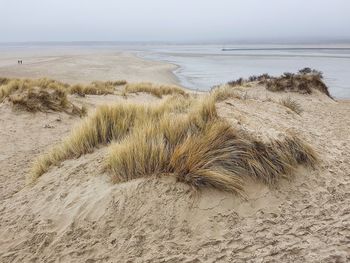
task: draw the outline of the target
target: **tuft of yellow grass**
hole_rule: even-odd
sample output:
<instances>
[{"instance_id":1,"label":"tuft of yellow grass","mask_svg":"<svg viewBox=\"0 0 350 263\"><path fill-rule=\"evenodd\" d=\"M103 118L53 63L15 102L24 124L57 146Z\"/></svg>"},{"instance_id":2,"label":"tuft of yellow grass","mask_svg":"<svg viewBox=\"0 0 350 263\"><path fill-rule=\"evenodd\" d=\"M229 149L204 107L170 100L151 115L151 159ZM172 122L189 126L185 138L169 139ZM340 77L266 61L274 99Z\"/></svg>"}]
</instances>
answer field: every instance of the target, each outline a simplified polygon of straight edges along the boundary
<instances>
[{"instance_id":1,"label":"tuft of yellow grass","mask_svg":"<svg viewBox=\"0 0 350 263\"><path fill-rule=\"evenodd\" d=\"M69 106L69 102L67 98L66 93L57 89L55 90L36 88L38 87L32 87L23 91L14 93L9 96L9 101L15 105L30 112L47 111L51 110L54 111L65 111Z\"/></svg>"},{"instance_id":2,"label":"tuft of yellow grass","mask_svg":"<svg viewBox=\"0 0 350 263\"><path fill-rule=\"evenodd\" d=\"M188 116L176 118L172 121L162 120L157 124L148 124L138 129L121 141L112 145L107 159L108 167L112 173L114 182L123 182L142 177L169 175L175 176L180 181L188 184L195 188L210 187L225 191L230 191L244 196L244 183L247 178L253 178L269 185L276 183L280 178L290 176L298 165L312 166L318 161L315 153L310 147L295 136L288 136L285 140L275 141L265 144L255 140L251 137L234 129L225 121L215 118L199 124L192 118Z\"/></svg>"},{"instance_id":3,"label":"tuft of yellow grass","mask_svg":"<svg viewBox=\"0 0 350 263\"><path fill-rule=\"evenodd\" d=\"M37 87L44 90L48 89L53 90L63 90L68 93L73 94L77 94L81 96L84 96L88 94L93 95L100 95L113 94L116 87L119 86L125 85L127 84L126 80L108 81L95 81L88 84L77 84L71 85L54 80L49 79L45 78L39 79L18 79L0 78L0 103L7 97L14 92L18 90L22 91L30 88Z\"/></svg>"},{"instance_id":4,"label":"tuft of yellow grass","mask_svg":"<svg viewBox=\"0 0 350 263\"><path fill-rule=\"evenodd\" d=\"M197 189L204 187L211 187L244 195L244 183L247 178L253 178L269 185L277 182L280 178L290 176L298 165L313 166L317 163L317 155L310 146L294 135L288 134L284 140L272 140L268 142L261 142L246 132L234 129L224 120L218 117L215 106L216 95L198 97L197 99L180 96L174 96L156 105L142 105L126 103L113 106L103 106L76 128L72 132L64 141L56 146L49 152L36 160L32 170L32 179L36 179L48 170L51 166L59 164L67 159L76 158L83 154L91 152L100 145L108 145L109 151L106 161L106 166L110 172L114 182L119 183L142 177L157 176L174 176L180 181L188 184Z\"/></svg>"},{"instance_id":5,"label":"tuft of yellow grass","mask_svg":"<svg viewBox=\"0 0 350 263\"><path fill-rule=\"evenodd\" d=\"M116 81L105 81L107 82L99 81L95 81L87 85L79 84L72 85L69 89L70 94L76 94L81 96L90 95L100 95L113 94L116 86L126 85L128 83L124 80L120 80Z\"/></svg>"},{"instance_id":6,"label":"tuft of yellow grass","mask_svg":"<svg viewBox=\"0 0 350 263\"><path fill-rule=\"evenodd\" d=\"M34 164L32 171L32 176L34 179L40 176L48 170L50 166L57 165L67 159L76 158L82 155L93 151L98 145L107 144L114 140L120 140L133 130L135 126L141 126L145 123L150 122L150 123L157 122L164 113L184 111L187 106L183 103L183 99L175 97L171 102L167 100L162 104L151 106L145 106L137 104L125 103L112 106L102 106L97 109L95 113L76 127L66 139L60 144L56 146L49 152L38 159Z\"/></svg>"},{"instance_id":7,"label":"tuft of yellow grass","mask_svg":"<svg viewBox=\"0 0 350 263\"><path fill-rule=\"evenodd\" d=\"M0 77L0 86L3 85L7 84L10 80L9 78L4 77Z\"/></svg>"},{"instance_id":8,"label":"tuft of yellow grass","mask_svg":"<svg viewBox=\"0 0 350 263\"><path fill-rule=\"evenodd\" d=\"M17 90L21 88L23 85L24 84L17 80L13 80L13 81L6 82L6 84L2 84L0 87L0 102L1 102L12 93Z\"/></svg>"},{"instance_id":9,"label":"tuft of yellow grass","mask_svg":"<svg viewBox=\"0 0 350 263\"><path fill-rule=\"evenodd\" d=\"M123 182L141 177L168 175L176 176L178 180L197 188L205 186L209 186L228 191L233 191L237 193L243 194L243 182L242 178L231 173L223 166L219 165L223 160L230 149L225 146L225 133L228 126L223 122L212 122L203 126L190 117L179 117L171 121L164 118L156 126L148 124L132 133L123 140L111 146L107 160L108 168L111 170L114 182Z\"/></svg>"},{"instance_id":10,"label":"tuft of yellow grass","mask_svg":"<svg viewBox=\"0 0 350 263\"><path fill-rule=\"evenodd\" d=\"M212 89L210 93L214 97L215 101L220 102L228 99L233 98L241 99L241 97L236 91L236 89L232 89L232 87L227 85L223 85L225 86L219 86Z\"/></svg>"},{"instance_id":11,"label":"tuft of yellow grass","mask_svg":"<svg viewBox=\"0 0 350 263\"><path fill-rule=\"evenodd\" d=\"M176 86L170 85L159 85L147 82L140 82L142 83L137 83L127 84L124 90L128 93L134 93L143 92L151 94L156 97L161 98L165 95L169 95L178 94L185 96L187 96L187 93L181 88Z\"/></svg>"},{"instance_id":12,"label":"tuft of yellow grass","mask_svg":"<svg viewBox=\"0 0 350 263\"><path fill-rule=\"evenodd\" d=\"M301 106L297 101L292 99L291 97L287 97L280 100L280 104L288 108L299 115L303 112L303 110Z\"/></svg>"},{"instance_id":13,"label":"tuft of yellow grass","mask_svg":"<svg viewBox=\"0 0 350 263\"><path fill-rule=\"evenodd\" d=\"M44 112L51 111L63 111L72 114L81 116L85 114L86 109L80 108L76 106L68 100L66 90L69 85L56 81L44 78L35 80L26 79L22 80L18 79L9 80L4 84L0 86L0 103L6 98L15 106L30 112L35 112L40 111Z\"/></svg>"}]
</instances>

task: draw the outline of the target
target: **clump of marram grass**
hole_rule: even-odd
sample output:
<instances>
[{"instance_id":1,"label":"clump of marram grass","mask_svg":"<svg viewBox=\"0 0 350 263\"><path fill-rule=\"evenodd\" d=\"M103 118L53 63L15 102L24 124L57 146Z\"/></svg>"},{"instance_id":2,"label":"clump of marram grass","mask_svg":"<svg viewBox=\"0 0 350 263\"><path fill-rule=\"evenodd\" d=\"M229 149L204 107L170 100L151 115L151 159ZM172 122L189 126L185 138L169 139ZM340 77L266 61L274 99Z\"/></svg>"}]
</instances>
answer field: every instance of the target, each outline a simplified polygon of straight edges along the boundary
<instances>
[{"instance_id":1,"label":"clump of marram grass","mask_svg":"<svg viewBox=\"0 0 350 263\"><path fill-rule=\"evenodd\" d=\"M0 86L3 85L7 84L11 79L3 77L0 77Z\"/></svg>"},{"instance_id":2,"label":"clump of marram grass","mask_svg":"<svg viewBox=\"0 0 350 263\"><path fill-rule=\"evenodd\" d=\"M189 105L184 98L174 97L161 104L149 106L145 106L136 104L126 103L119 104L115 106L100 106L93 115L86 119L76 128L71 132L70 136L66 138L63 142L57 145L50 151L38 159L35 163L32 170L32 176L34 179L40 176L48 170L51 166L60 164L64 160L78 157L84 154L92 152L97 146L120 140L133 130L135 126L142 126L145 122L153 123L158 121L162 115L167 114L171 112L175 114L184 112Z\"/></svg>"},{"instance_id":3,"label":"clump of marram grass","mask_svg":"<svg viewBox=\"0 0 350 263\"><path fill-rule=\"evenodd\" d=\"M299 115L303 112L303 110L301 106L297 101L292 99L291 97L288 97L280 100L280 104L288 108Z\"/></svg>"},{"instance_id":4,"label":"clump of marram grass","mask_svg":"<svg viewBox=\"0 0 350 263\"><path fill-rule=\"evenodd\" d=\"M40 79L9 79L0 86L0 102L2 101L13 93L17 91L21 92L35 87L38 88L45 90L64 91L69 85L61 82L44 78Z\"/></svg>"},{"instance_id":5,"label":"clump of marram grass","mask_svg":"<svg viewBox=\"0 0 350 263\"><path fill-rule=\"evenodd\" d=\"M77 84L73 85L69 88L69 92L72 94L76 94L81 96L90 95L102 95L113 94L116 86L126 85L128 83L124 80L120 80L118 81L104 81L106 82L101 81L97 81L91 82L92 83L86 85L82 84Z\"/></svg>"},{"instance_id":6,"label":"clump of marram grass","mask_svg":"<svg viewBox=\"0 0 350 263\"><path fill-rule=\"evenodd\" d=\"M79 108L68 100L66 90L68 85L57 81L46 79L29 80L27 79L23 80L17 79L8 81L5 85L0 86L0 102L6 99L16 107L31 112L35 112L42 111L40 112L56 111L65 112L70 114L83 116L86 112L86 108Z\"/></svg>"},{"instance_id":7,"label":"clump of marram grass","mask_svg":"<svg viewBox=\"0 0 350 263\"><path fill-rule=\"evenodd\" d=\"M235 98L241 99L241 96L237 93L235 89L233 89L229 86L225 85L226 86L222 86L214 87L210 92L211 96L218 102L226 100L226 99Z\"/></svg>"},{"instance_id":8,"label":"clump of marram grass","mask_svg":"<svg viewBox=\"0 0 350 263\"><path fill-rule=\"evenodd\" d=\"M19 89L25 89L29 87L38 87L42 89L61 89L71 94L77 94L83 96L88 95L98 95L113 94L116 87L119 86L125 85L127 84L126 80L108 81L94 81L89 84L79 84L69 85L69 84L54 80L45 78L39 79L20 79L0 78L0 102L11 93Z\"/></svg>"},{"instance_id":9,"label":"clump of marram grass","mask_svg":"<svg viewBox=\"0 0 350 263\"><path fill-rule=\"evenodd\" d=\"M9 101L18 107L22 108L30 112L46 111L50 110L55 111L62 111L68 107L69 103L65 92L58 90L48 90L35 87L31 87L23 91L14 93L9 96Z\"/></svg>"},{"instance_id":10,"label":"clump of marram grass","mask_svg":"<svg viewBox=\"0 0 350 263\"><path fill-rule=\"evenodd\" d=\"M181 88L177 86L171 85L159 85L147 82L140 82L142 83L137 83L127 84L124 90L128 93L137 93L142 92L151 94L156 97L161 98L165 95L170 95L179 94L185 96L188 94Z\"/></svg>"},{"instance_id":11,"label":"clump of marram grass","mask_svg":"<svg viewBox=\"0 0 350 263\"><path fill-rule=\"evenodd\" d=\"M233 87L237 86L241 86L247 81L242 78L238 78L240 79L234 80L227 82L228 85Z\"/></svg>"},{"instance_id":12,"label":"clump of marram grass","mask_svg":"<svg viewBox=\"0 0 350 263\"><path fill-rule=\"evenodd\" d=\"M187 183L195 188L208 187L213 187L221 190L234 192L238 194L244 194L243 184L247 178L253 178L269 185L274 184L281 178L290 176L298 165L313 166L317 160L316 155L312 148L295 136L289 135L283 140L275 140L268 143L262 143L246 133L236 130L226 122L218 117L210 105L206 104L201 111L192 111L186 116L176 116L171 120L166 116L156 123L147 123L143 126L136 129L122 140L117 142L111 146L107 161L108 167L115 182L123 182L142 177L169 175L175 176L179 181ZM210 114L203 114L203 112L210 112Z\"/></svg>"},{"instance_id":13,"label":"clump of marram grass","mask_svg":"<svg viewBox=\"0 0 350 263\"><path fill-rule=\"evenodd\" d=\"M1 102L6 98L12 93L20 88L20 87L24 84L18 81L19 80L15 80L9 83L5 83L7 84L0 86L0 102Z\"/></svg>"},{"instance_id":14,"label":"clump of marram grass","mask_svg":"<svg viewBox=\"0 0 350 263\"><path fill-rule=\"evenodd\" d=\"M45 89L49 88L53 90L56 89L61 89L61 83L46 79L31 80L27 79L7 79L3 78L2 83L0 87L0 102L1 102L12 94L17 91L21 92L29 89L35 87L37 87Z\"/></svg>"},{"instance_id":15,"label":"clump of marram grass","mask_svg":"<svg viewBox=\"0 0 350 263\"><path fill-rule=\"evenodd\" d=\"M287 135L284 140L273 140L267 143L261 142L248 133L235 129L224 120L219 117L216 111L214 96L203 96L197 99L188 98L178 96L155 105L141 105L124 103L114 106L104 106L100 108L77 128L66 139L36 161L33 167L32 174L33 179L37 178L47 171L51 166L60 164L64 160L78 157L83 154L91 152L99 145L110 145L109 153L106 159L106 166L110 172L114 182L125 182L139 177L160 176L174 176L180 181L188 184L196 188L211 187L240 194L244 193L243 185L247 178L253 178L268 184L276 183L280 178L290 176L298 165L313 166L317 160L315 152L305 143L294 135Z\"/></svg>"},{"instance_id":16,"label":"clump of marram grass","mask_svg":"<svg viewBox=\"0 0 350 263\"><path fill-rule=\"evenodd\" d=\"M106 86L90 84L88 85L78 84L74 84L76 85L71 86L69 90L70 94L76 94L83 97L86 95L102 95L113 94L114 90L114 87L112 86Z\"/></svg>"}]
</instances>

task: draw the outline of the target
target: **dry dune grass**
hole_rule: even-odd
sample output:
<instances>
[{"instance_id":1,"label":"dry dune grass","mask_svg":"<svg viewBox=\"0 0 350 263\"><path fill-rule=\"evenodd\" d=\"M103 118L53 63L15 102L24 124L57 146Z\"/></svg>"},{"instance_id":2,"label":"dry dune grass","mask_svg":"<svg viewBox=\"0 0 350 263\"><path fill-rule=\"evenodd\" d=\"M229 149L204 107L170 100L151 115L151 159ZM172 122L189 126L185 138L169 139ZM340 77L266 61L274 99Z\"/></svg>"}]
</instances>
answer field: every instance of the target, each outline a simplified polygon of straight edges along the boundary
<instances>
[{"instance_id":1,"label":"dry dune grass","mask_svg":"<svg viewBox=\"0 0 350 263\"><path fill-rule=\"evenodd\" d=\"M292 99L291 97L288 97L280 100L280 104L288 108L299 115L303 112L303 110L301 106L297 101Z\"/></svg>"},{"instance_id":2,"label":"dry dune grass","mask_svg":"<svg viewBox=\"0 0 350 263\"><path fill-rule=\"evenodd\" d=\"M127 84L124 90L128 93L134 93L143 92L151 94L156 97L161 98L165 95L170 95L179 94L185 96L188 94L181 88L176 86L166 85L159 85L151 83L145 82L140 82L142 83L137 83Z\"/></svg>"},{"instance_id":3,"label":"dry dune grass","mask_svg":"<svg viewBox=\"0 0 350 263\"><path fill-rule=\"evenodd\" d=\"M69 102L65 93L59 90L42 89L37 87L32 87L19 92L15 92L9 96L9 101L15 105L24 109L31 112L44 111L52 110L53 111L63 111L68 108Z\"/></svg>"},{"instance_id":4,"label":"dry dune grass","mask_svg":"<svg viewBox=\"0 0 350 263\"><path fill-rule=\"evenodd\" d=\"M13 93L17 91L23 91L31 88L36 87L43 89L59 90L61 91L65 89L68 85L60 82L58 81L47 79L46 78L33 80L29 79L16 79L0 78L2 83L0 87L0 102Z\"/></svg>"},{"instance_id":5,"label":"dry dune grass","mask_svg":"<svg viewBox=\"0 0 350 263\"><path fill-rule=\"evenodd\" d=\"M88 95L98 95L113 94L116 86L126 85L128 83L124 80L110 81L95 81L88 84L77 84L71 85L54 80L45 78L39 79L20 79L0 78L0 102L6 97L16 90L24 90L28 88L37 87L44 89L59 90L57 89L63 90L71 94L77 94L83 96Z\"/></svg>"},{"instance_id":6,"label":"dry dune grass","mask_svg":"<svg viewBox=\"0 0 350 263\"><path fill-rule=\"evenodd\" d=\"M323 81L323 77L322 72L308 68L305 68L298 71L298 73L285 73L278 77L273 77L265 74L258 76L252 76L247 79L242 78L232 81L228 82L227 84L232 87L242 86L250 82L257 82L265 86L267 90L276 92L281 91L298 92L304 94L311 94L314 89L318 90L323 93L330 97L331 96L326 85Z\"/></svg>"},{"instance_id":7,"label":"dry dune grass","mask_svg":"<svg viewBox=\"0 0 350 263\"><path fill-rule=\"evenodd\" d=\"M168 175L175 176L179 181L187 183L197 189L203 187L213 187L220 190L229 191L239 194L244 195L244 181L249 177L263 182L267 184L275 184L280 178L290 176L298 165L313 166L317 160L316 155L312 149L295 136L290 135L286 139L273 141L265 144L256 140L249 135L233 129L229 124L217 117L210 104L206 104L200 111L194 111L186 116L179 116L169 121L166 116L157 123L150 123L137 129L122 140L112 145L107 160L108 166L111 171L115 182L123 182L141 177Z\"/></svg>"},{"instance_id":8,"label":"dry dune grass","mask_svg":"<svg viewBox=\"0 0 350 263\"><path fill-rule=\"evenodd\" d=\"M10 80L9 78L1 77L0 78L0 86L3 85L7 84Z\"/></svg>"},{"instance_id":9,"label":"dry dune grass","mask_svg":"<svg viewBox=\"0 0 350 263\"><path fill-rule=\"evenodd\" d=\"M105 106L99 107L93 115L89 118L84 120L77 128L73 130L69 137L62 143L53 148L50 152L39 158L33 167L32 174L33 178L37 178L48 170L50 166L58 164L67 159L74 158L93 151L96 146L103 144L107 144L114 140L119 140L126 136L136 126L142 126L143 123L148 122L152 123L158 120L160 116L168 112L182 112L185 108L189 106L189 102L185 102L183 98L176 97L171 100L167 100L162 104L147 107L142 105L136 104L123 103L115 106Z\"/></svg>"},{"instance_id":10,"label":"dry dune grass","mask_svg":"<svg viewBox=\"0 0 350 263\"><path fill-rule=\"evenodd\" d=\"M8 84L0 86L0 102L1 102L6 98L12 93L17 90L21 87L20 83L18 81L14 81Z\"/></svg>"},{"instance_id":11,"label":"dry dune grass","mask_svg":"<svg viewBox=\"0 0 350 263\"><path fill-rule=\"evenodd\" d=\"M97 87L94 85L90 84L88 85L76 84L72 86L71 86L69 90L70 94L76 94L83 97L86 95L101 95L112 94L114 90L112 89L114 88L107 87L99 88L101 87Z\"/></svg>"},{"instance_id":12,"label":"dry dune grass","mask_svg":"<svg viewBox=\"0 0 350 263\"><path fill-rule=\"evenodd\" d=\"M66 90L68 85L57 81L46 79L29 80L27 79L23 80L16 79L10 80L0 87L0 103L6 98L16 107L30 112L39 112L58 111L81 116L85 115L86 111L84 107L80 108L76 106L68 100Z\"/></svg>"},{"instance_id":13,"label":"dry dune grass","mask_svg":"<svg viewBox=\"0 0 350 263\"><path fill-rule=\"evenodd\" d=\"M226 99L235 98L241 99L241 95L236 92L236 90L231 88L231 86L227 85L223 85L225 86L218 86L213 88L210 93L214 98L214 100L218 102L226 100Z\"/></svg>"},{"instance_id":14,"label":"dry dune grass","mask_svg":"<svg viewBox=\"0 0 350 263\"><path fill-rule=\"evenodd\" d=\"M76 94L81 96L90 95L100 95L113 94L116 86L126 85L128 83L124 80L121 80L117 81L108 81L104 82L100 81L95 81L88 85L78 84L73 85L69 88L69 92L72 94Z\"/></svg>"},{"instance_id":15,"label":"dry dune grass","mask_svg":"<svg viewBox=\"0 0 350 263\"><path fill-rule=\"evenodd\" d=\"M274 140L268 143L260 142L251 135L233 128L224 120L218 117L215 105L216 97L211 95L201 97L196 99L179 96L163 101L156 105L121 104L114 106L104 106L100 108L71 133L69 137L35 162L32 172L32 179L36 179L48 170L51 166L56 165L67 159L78 157L83 154L93 151L97 146L110 144L106 164L115 182L123 182L141 177L168 175L176 177L179 181L187 183L197 189L203 187L211 187L244 195L243 185L247 177L254 178L268 184L272 184L282 177L291 175L297 165L313 166L317 160L315 152L305 143L294 135L289 135L283 140Z\"/></svg>"}]
</instances>

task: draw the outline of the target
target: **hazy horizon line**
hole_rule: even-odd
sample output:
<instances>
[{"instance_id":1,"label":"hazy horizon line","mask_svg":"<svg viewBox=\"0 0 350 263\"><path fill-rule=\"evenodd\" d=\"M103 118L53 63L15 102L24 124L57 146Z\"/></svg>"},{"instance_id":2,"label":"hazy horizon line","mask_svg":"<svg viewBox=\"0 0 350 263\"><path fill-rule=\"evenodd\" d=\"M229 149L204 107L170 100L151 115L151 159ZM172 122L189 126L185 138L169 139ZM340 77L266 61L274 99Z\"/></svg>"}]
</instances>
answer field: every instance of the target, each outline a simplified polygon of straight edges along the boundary
<instances>
[{"instance_id":1,"label":"hazy horizon line","mask_svg":"<svg viewBox=\"0 0 350 263\"><path fill-rule=\"evenodd\" d=\"M253 44L259 44L282 45L301 45L306 44L311 45L334 44L350 44L350 39L342 38L337 38L327 39L323 38L303 39L295 39L285 39L281 40L275 39L263 39L235 40L201 40L193 41L157 40L41 40L19 41L0 41L0 45L21 44L34 44L32 45L39 44L70 44L74 45L81 44L113 44L180 44L192 44L203 45L207 44L228 45Z\"/></svg>"}]
</instances>

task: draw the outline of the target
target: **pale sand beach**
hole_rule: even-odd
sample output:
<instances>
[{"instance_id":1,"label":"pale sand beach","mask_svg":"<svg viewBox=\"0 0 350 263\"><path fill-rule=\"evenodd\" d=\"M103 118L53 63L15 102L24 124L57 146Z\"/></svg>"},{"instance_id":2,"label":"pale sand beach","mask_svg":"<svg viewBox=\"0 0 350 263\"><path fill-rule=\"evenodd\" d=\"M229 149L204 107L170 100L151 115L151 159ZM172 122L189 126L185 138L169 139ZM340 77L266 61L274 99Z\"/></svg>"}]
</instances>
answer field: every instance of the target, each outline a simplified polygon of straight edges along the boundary
<instances>
[{"instance_id":1,"label":"pale sand beach","mask_svg":"<svg viewBox=\"0 0 350 263\"><path fill-rule=\"evenodd\" d=\"M70 83L87 83L93 81L106 81L116 79L126 79L131 82L148 81L166 84L173 84L177 83L177 78L171 71L177 67L173 65L141 59L127 52L97 51L90 50L84 51L75 50L71 48L67 51L61 49L45 51L42 52L21 50L20 52L13 51L7 52L0 52L0 76L19 78L41 78L43 77L55 79ZM18 65L17 63L19 56L24 64Z\"/></svg>"},{"instance_id":2,"label":"pale sand beach","mask_svg":"<svg viewBox=\"0 0 350 263\"><path fill-rule=\"evenodd\" d=\"M215 103L218 115L233 127L250 133L263 141L282 137L288 132L293 132L310 144L319 156L320 161L314 169L299 167L292 178L280 180L276 185L270 187L260 182L245 181L246 198L208 187L195 192L188 184L177 182L172 176L162 177L141 178L122 183L114 184L105 168L106 147L102 145L91 153L67 160L51 168L33 183L25 182L34 160L69 135L70 131L83 120L79 117L60 112L42 112L32 113L16 109L7 100L0 104L0 262L7 262L346 262L350 260L350 132L350 101L334 100L315 90L311 95L288 92L272 92L259 85L249 85L235 90L237 97L229 97ZM97 80L117 80L124 79L129 82L149 81L164 84L177 84L177 80L173 73L174 65L140 59L130 53L117 53L110 54L89 54L42 56L28 56L22 65L10 65L11 57L0 65L0 77L33 78L46 77L70 83L85 83ZM159 98L143 92L122 95L120 86L114 94L77 96L69 94L69 99L78 106L87 105L88 118L98 106L119 104L129 102L152 106L170 97ZM303 112L299 114L280 104L280 100L288 97L297 101Z\"/></svg>"}]
</instances>

